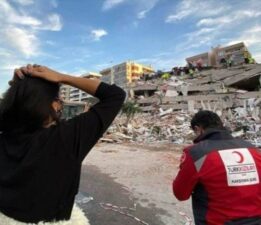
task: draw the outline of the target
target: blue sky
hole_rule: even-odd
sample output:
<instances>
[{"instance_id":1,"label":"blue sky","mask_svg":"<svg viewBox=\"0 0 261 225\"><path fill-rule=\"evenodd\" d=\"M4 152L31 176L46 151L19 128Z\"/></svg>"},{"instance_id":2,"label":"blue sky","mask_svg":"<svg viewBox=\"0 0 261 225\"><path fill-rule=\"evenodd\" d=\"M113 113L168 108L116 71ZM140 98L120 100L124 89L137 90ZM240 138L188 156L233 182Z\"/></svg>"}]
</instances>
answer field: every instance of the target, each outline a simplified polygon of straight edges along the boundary
<instances>
[{"instance_id":1,"label":"blue sky","mask_svg":"<svg viewBox=\"0 0 261 225\"><path fill-rule=\"evenodd\" d=\"M113 64L120 63L127 60L133 60L146 64L151 65L156 69L168 70L177 65L184 65L186 57L209 50L212 46L223 45L244 41L257 60L261 63L261 0L255 0L115 0L0 0L0 94L8 87L7 82L11 79L13 69L28 63L42 64L63 72L78 75L91 71L97 72Z\"/></svg>"}]
</instances>

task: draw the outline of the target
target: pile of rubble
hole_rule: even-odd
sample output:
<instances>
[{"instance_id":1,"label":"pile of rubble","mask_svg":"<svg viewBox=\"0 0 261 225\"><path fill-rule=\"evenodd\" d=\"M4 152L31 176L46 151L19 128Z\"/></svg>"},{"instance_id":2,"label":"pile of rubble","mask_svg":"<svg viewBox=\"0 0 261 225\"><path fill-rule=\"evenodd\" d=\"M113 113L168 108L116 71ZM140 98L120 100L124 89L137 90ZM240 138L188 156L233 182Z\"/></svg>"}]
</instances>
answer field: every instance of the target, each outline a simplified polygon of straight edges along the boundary
<instances>
[{"instance_id":1,"label":"pile of rubble","mask_svg":"<svg viewBox=\"0 0 261 225\"><path fill-rule=\"evenodd\" d=\"M159 79L155 80L137 82L136 86L129 89L129 98L137 103L143 112L136 115L132 120L128 121L124 115L118 116L102 140L108 142L140 142L144 143L163 142L167 142L179 144L185 144L192 143L194 136L193 132L190 128L190 121L194 113L201 109L214 111L221 116L225 125L232 133L236 137L241 137L250 141L256 146L261 147L261 118L260 114L261 96L260 86L261 82L261 65L258 64L254 65L247 65L225 69L202 71L195 75L193 79L185 76L181 78L172 77L168 80Z\"/></svg>"},{"instance_id":2,"label":"pile of rubble","mask_svg":"<svg viewBox=\"0 0 261 225\"><path fill-rule=\"evenodd\" d=\"M101 140L102 142L117 143L128 142L143 143L164 142L178 144L188 144L192 143L195 136L190 126L192 115L186 111L175 112L170 110L162 111L154 115L141 113L136 115L133 119L126 123L127 119L125 116L121 116L117 117L113 124ZM256 113L239 108L233 110L216 111L221 117L224 122L225 127L231 131L233 136L243 138L249 141L257 147L261 147L261 122L260 118L256 117Z\"/></svg>"},{"instance_id":3,"label":"pile of rubble","mask_svg":"<svg viewBox=\"0 0 261 225\"><path fill-rule=\"evenodd\" d=\"M261 98L261 93L260 89L261 81L261 64L255 64L253 65L246 65L224 69L214 69L203 71L205 70L195 73L192 80L190 76L176 77L172 76L169 80L157 80L144 82L138 81L135 87L130 87L130 95L133 100L135 99L140 106L143 112L150 112L161 108L164 110L171 108L174 110L187 110L192 113L196 110L208 107L214 109L226 109L240 107L244 107L248 99L253 99L257 100Z\"/></svg>"},{"instance_id":4,"label":"pile of rubble","mask_svg":"<svg viewBox=\"0 0 261 225\"><path fill-rule=\"evenodd\" d=\"M173 112L174 113L166 113L166 115L161 116L161 114L156 115L142 114L138 114L130 121L126 124L126 116L121 116L117 117L113 124L109 129L102 141L122 143L121 142L151 143L154 142L171 142L181 144L193 139L193 133L190 127L190 115L181 112L177 113Z\"/></svg>"}]
</instances>

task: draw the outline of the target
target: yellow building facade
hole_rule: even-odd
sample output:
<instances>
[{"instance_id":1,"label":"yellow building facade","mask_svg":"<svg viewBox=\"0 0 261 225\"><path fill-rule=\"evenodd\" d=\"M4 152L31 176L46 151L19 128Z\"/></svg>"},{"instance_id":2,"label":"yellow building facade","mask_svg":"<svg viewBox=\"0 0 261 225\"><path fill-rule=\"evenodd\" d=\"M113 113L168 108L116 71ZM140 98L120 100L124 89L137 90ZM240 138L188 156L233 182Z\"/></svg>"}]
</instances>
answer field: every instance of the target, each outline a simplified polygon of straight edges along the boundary
<instances>
[{"instance_id":1,"label":"yellow building facade","mask_svg":"<svg viewBox=\"0 0 261 225\"><path fill-rule=\"evenodd\" d=\"M152 67L140 64L133 62L126 62L127 72L126 76L129 83L130 83L138 79L144 74L149 74L154 72L154 69Z\"/></svg>"},{"instance_id":2,"label":"yellow building facade","mask_svg":"<svg viewBox=\"0 0 261 225\"><path fill-rule=\"evenodd\" d=\"M144 74L149 74L154 72L154 69L150 66L148 66L137 63L131 61L127 61L120 64L115 65L109 68L103 69L105 70L100 71L100 74L102 74L102 81L109 83L114 83L122 87L127 85L127 83L131 83L138 79Z\"/></svg>"}]
</instances>

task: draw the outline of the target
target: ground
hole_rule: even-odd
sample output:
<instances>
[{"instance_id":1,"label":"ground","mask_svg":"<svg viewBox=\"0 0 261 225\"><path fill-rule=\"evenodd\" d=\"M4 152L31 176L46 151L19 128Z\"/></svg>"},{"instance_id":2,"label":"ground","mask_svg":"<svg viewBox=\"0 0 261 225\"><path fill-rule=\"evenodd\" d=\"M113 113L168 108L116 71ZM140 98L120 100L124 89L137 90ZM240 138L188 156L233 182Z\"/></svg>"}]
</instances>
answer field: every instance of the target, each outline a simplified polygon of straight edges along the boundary
<instances>
[{"instance_id":1,"label":"ground","mask_svg":"<svg viewBox=\"0 0 261 225\"><path fill-rule=\"evenodd\" d=\"M172 194L172 182L178 170L179 160L181 154L182 146L167 144L154 144L148 145L126 144L98 144L85 159L83 163L79 197L78 202L83 209L90 221L90 225L135 225L139 224L156 225L174 225L184 224L188 225L193 224L190 220L192 216L190 200L183 202L178 202ZM108 203L112 205L104 205L100 203Z\"/></svg>"}]
</instances>

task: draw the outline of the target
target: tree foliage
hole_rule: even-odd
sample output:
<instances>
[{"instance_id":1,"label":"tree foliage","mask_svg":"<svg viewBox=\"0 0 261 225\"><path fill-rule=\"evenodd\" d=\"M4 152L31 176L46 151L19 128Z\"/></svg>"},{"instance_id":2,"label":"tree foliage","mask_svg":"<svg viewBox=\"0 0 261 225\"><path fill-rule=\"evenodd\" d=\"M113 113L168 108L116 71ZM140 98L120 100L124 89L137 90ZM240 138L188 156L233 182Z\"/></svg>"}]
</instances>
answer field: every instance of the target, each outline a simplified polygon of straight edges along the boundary
<instances>
[{"instance_id":1,"label":"tree foliage","mask_svg":"<svg viewBox=\"0 0 261 225\"><path fill-rule=\"evenodd\" d=\"M128 101L124 103L122 107L121 113L125 115L126 115L127 121L126 119L126 124L136 115L134 114L141 112L141 111L140 107L134 102Z\"/></svg>"}]
</instances>

